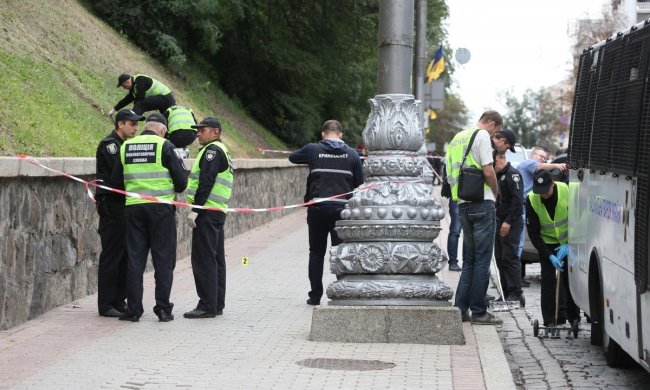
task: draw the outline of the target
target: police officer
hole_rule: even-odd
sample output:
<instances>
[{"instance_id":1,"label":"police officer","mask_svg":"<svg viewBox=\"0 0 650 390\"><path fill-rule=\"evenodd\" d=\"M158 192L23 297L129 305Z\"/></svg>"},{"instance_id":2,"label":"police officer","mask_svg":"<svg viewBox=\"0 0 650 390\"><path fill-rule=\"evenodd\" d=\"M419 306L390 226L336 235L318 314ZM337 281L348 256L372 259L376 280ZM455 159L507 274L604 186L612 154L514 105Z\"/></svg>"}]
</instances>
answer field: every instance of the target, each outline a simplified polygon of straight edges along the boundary
<instances>
[{"instance_id":1,"label":"police officer","mask_svg":"<svg viewBox=\"0 0 650 390\"><path fill-rule=\"evenodd\" d=\"M167 138L178 148L184 148L192 143L197 137L197 131L194 127L196 120L192 110L187 107L175 105L168 108L165 112L168 124L168 129Z\"/></svg>"},{"instance_id":2,"label":"police officer","mask_svg":"<svg viewBox=\"0 0 650 390\"><path fill-rule=\"evenodd\" d=\"M526 217L527 231L531 241L539 254L541 269L541 309L545 327L555 323L555 293L556 281L555 269L560 270L562 288L560 289L558 319L557 325L563 324L568 319L571 323L575 320L579 320L579 309L573 301L569 287L568 280L567 264L561 260L566 256L568 237L568 211L569 193L568 186L561 182L554 182L551 173L546 170L541 170L534 173L532 190L526 198Z\"/></svg>"},{"instance_id":3,"label":"police officer","mask_svg":"<svg viewBox=\"0 0 650 390\"><path fill-rule=\"evenodd\" d=\"M521 288L520 268L521 264L518 254L519 239L523 228L522 214L523 210L522 179L520 173L508 162L505 154L497 153L495 163L495 169L499 186L499 197L496 208L497 225L495 243L495 257L498 267L505 300L510 301L519 301L522 307L525 306L525 301Z\"/></svg>"},{"instance_id":4,"label":"police officer","mask_svg":"<svg viewBox=\"0 0 650 390\"><path fill-rule=\"evenodd\" d=\"M98 232L100 236L102 251L100 255L98 269L98 309L99 315L107 317L118 317L126 308L126 286L127 264L126 239L126 222L124 214L124 196L98 187L95 196L99 222ZM111 180L115 165L119 163L119 151L122 144L125 140L133 137L138 129L138 122L145 118L129 110L124 109L117 112L114 131L99 143L96 153L96 170L97 180L102 184L109 187L113 187Z\"/></svg>"},{"instance_id":5,"label":"police officer","mask_svg":"<svg viewBox=\"0 0 650 390\"><path fill-rule=\"evenodd\" d=\"M173 305L169 300L173 279L173 272L176 260L176 234L175 205L154 202L136 197L127 197L125 213L127 224L128 275L127 280L127 311L120 316L120 320L138 321L144 312L142 304L143 290L143 276L149 251L151 250L156 287L154 312L161 322L171 321ZM140 135L124 142L120 149L120 163L117 167L114 182L122 182L126 191L155 197L161 200L173 201L176 193L184 192L187 184L187 176L182 161L175 155L173 144L164 138L166 131L166 120L161 113L153 113L147 119L144 130Z\"/></svg>"},{"instance_id":6,"label":"police officer","mask_svg":"<svg viewBox=\"0 0 650 390\"><path fill-rule=\"evenodd\" d=\"M361 161L357 152L342 141L343 134L341 124L335 120L327 120L322 126L322 141L318 143L311 143L292 153L289 157L289 161L296 164L308 164L310 172L307 181L307 190L304 198L305 202L313 201L348 192L363 183L363 173ZM327 245L327 237L330 236L332 246L338 245L341 241L334 230L335 222L341 219L340 214L350 196L344 198L338 198L312 204L308 208L307 219L309 234L309 269L308 273L311 286L311 290L308 294L307 305L319 305L323 292L322 278L324 258Z\"/></svg>"},{"instance_id":7,"label":"police officer","mask_svg":"<svg viewBox=\"0 0 650 390\"><path fill-rule=\"evenodd\" d=\"M122 87L128 91L127 95L114 106L107 114L109 117L122 108L133 102L133 111L137 114L141 115L145 112L153 110L159 110L162 114L170 107L175 105L175 100L170 88L159 81L149 76L142 74L136 74L132 76L128 74L121 74L118 78L118 82L117 87Z\"/></svg>"},{"instance_id":8,"label":"police officer","mask_svg":"<svg viewBox=\"0 0 650 390\"><path fill-rule=\"evenodd\" d=\"M193 228L191 261L196 288L199 301L195 309L184 314L184 318L212 318L223 313L225 305L226 279L226 271L223 228L227 212L193 209L187 216L188 225ZM203 147L195 160L188 184L187 197L190 204L225 209L231 196L233 184L233 169L228 149L221 141L221 124L217 118L207 117L195 126L199 142Z\"/></svg>"}]
</instances>

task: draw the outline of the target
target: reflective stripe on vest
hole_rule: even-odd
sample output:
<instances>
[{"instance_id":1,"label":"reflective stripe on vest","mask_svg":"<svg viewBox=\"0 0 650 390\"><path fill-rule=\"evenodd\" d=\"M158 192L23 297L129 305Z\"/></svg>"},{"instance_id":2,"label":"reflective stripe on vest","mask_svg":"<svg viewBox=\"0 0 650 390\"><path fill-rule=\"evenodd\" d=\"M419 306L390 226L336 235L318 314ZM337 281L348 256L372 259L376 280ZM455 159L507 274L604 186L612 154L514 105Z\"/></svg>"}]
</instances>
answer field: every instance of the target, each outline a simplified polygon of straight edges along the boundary
<instances>
[{"instance_id":1,"label":"reflective stripe on vest","mask_svg":"<svg viewBox=\"0 0 650 390\"><path fill-rule=\"evenodd\" d=\"M136 74L133 76L135 85L135 79L141 76L147 77L152 80L152 85L144 94L145 97L164 95L171 93L171 90L166 85L155 79L149 76L142 74ZM133 93L135 96L135 87Z\"/></svg>"},{"instance_id":2,"label":"reflective stripe on vest","mask_svg":"<svg viewBox=\"0 0 650 390\"><path fill-rule=\"evenodd\" d=\"M167 109L168 117L168 130L169 134L173 133L174 131L182 129L185 130L190 130L197 131L191 127L191 126L196 124L191 109L181 106L173 106Z\"/></svg>"},{"instance_id":3,"label":"reflective stripe on vest","mask_svg":"<svg viewBox=\"0 0 650 390\"><path fill-rule=\"evenodd\" d=\"M145 134L125 141L120 148L120 157L124 170L124 182L126 191L133 192L158 198L162 200L166 200L173 201L175 193L173 182L168 170L162 164L162 149L165 139L152 134ZM147 200L127 196L126 201L126 206L151 202Z\"/></svg>"},{"instance_id":4,"label":"reflective stripe on vest","mask_svg":"<svg viewBox=\"0 0 650 390\"><path fill-rule=\"evenodd\" d=\"M458 179L463 158L472 135L476 129L468 129L462 131L455 136L449 144L447 148L447 180L451 188L452 198L454 201L458 201ZM474 160L471 151L467 156L464 167L475 167L479 169L482 169L481 165ZM487 184L483 186L489 188Z\"/></svg>"},{"instance_id":5,"label":"reflective stripe on vest","mask_svg":"<svg viewBox=\"0 0 650 390\"><path fill-rule=\"evenodd\" d=\"M228 200L231 198L234 177L232 163L227 147L219 141L214 141L202 148L195 160L188 180L187 197L189 203L194 204L195 196L199 185L200 169L200 161L208 146L215 145L221 149L226 157L229 165L227 169L223 172L218 173L209 196L204 205L205 206L226 209Z\"/></svg>"},{"instance_id":6,"label":"reflective stripe on vest","mask_svg":"<svg viewBox=\"0 0 650 390\"><path fill-rule=\"evenodd\" d=\"M532 206L540 221L540 234L543 241L548 244L566 244L568 241L568 204L569 192L568 187L565 183L559 182L555 182L557 190L557 203L554 215L554 220L551 219L547 210L543 203L540 195L536 194L531 191L528 195Z\"/></svg>"}]
</instances>

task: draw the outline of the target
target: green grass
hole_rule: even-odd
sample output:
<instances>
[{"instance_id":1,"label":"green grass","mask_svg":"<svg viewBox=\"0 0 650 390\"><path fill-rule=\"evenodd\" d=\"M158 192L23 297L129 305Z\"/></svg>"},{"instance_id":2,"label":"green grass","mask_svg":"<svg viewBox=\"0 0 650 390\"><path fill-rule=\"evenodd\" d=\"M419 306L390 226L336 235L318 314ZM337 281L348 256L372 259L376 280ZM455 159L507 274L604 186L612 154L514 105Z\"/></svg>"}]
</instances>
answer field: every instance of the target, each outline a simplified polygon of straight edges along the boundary
<instances>
[{"instance_id":1,"label":"green grass","mask_svg":"<svg viewBox=\"0 0 650 390\"><path fill-rule=\"evenodd\" d=\"M218 115L224 127L224 140L235 158L263 157L255 150L258 146L271 149L287 149L283 143L251 118L239 104L228 97L195 66L187 65L183 71L188 75L185 81L175 77L120 35L90 13L78 2L50 2L46 0L27 0L23 1L0 1L0 114L0 155L28 154L35 156L72 156L94 157L98 142L112 130L113 123L103 114L127 93L115 87L115 78L122 72L139 72L152 75L171 87L178 103L193 108L198 119L210 115ZM198 146L196 142L191 149L196 152Z\"/></svg>"}]
</instances>

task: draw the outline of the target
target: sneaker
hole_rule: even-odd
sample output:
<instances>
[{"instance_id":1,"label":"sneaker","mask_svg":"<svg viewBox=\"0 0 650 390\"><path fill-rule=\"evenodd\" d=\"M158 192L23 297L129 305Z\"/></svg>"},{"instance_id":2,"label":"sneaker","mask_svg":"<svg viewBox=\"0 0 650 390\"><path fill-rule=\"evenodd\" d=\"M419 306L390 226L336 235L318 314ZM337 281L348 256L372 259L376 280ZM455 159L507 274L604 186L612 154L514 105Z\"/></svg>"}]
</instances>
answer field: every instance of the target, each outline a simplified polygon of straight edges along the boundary
<instances>
[{"instance_id":1,"label":"sneaker","mask_svg":"<svg viewBox=\"0 0 650 390\"><path fill-rule=\"evenodd\" d=\"M486 312L483 316L474 318L471 319L471 323L479 325L499 325L503 323L503 321L495 316L491 313L490 312Z\"/></svg>"},{"instance_id":2,"label":"sneaker","mask_svg":"<svg viewBox=\"0 0 650 390\"><path fill-rule=\"evenodd\" d=\"M471 320L471 315L469 310L465 311L467 312L461 314L462 322L470 322Z\"/></svg>"},{"instance_id":3,"label":"sneaker","mask_svg":"<svg viewBox=\"0 0 650 390\"><path fill-rule=\"evenodd\" d=\"M449 262L448 267L449 270L452 271L458 272L462 271L462 269L458 264L458 262Z\"/></svg>"},{"instance_id":4,"label":"sneaker","mask_svg":"<svg viewBox=\"0 0 650 390\"><path fill-rule=\"evenodd\" d=\"M315 306L320 305L320 301L317 301L311 298L310 298L308 299L307 299L306 303L309 305Z\"/></svg>"},{"instance_id":5,"label":"sneaker","mask_svg":"<svg viewBox=\"0 0 650 390\"><path fill-rule=\"evenodd\" d=\"M494 300L495 300L495 296L488 294L486 294L485 297L486 302L488 302Z\"/></svg>"}]
</instances>

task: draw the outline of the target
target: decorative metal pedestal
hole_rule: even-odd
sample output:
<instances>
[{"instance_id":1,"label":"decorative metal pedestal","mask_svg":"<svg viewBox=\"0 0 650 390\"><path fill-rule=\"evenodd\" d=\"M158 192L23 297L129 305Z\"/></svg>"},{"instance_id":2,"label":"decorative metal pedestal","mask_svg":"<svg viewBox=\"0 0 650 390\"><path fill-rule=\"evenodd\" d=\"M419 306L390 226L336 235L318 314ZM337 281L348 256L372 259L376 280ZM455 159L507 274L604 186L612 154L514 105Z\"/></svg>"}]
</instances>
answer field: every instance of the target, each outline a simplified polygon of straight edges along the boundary
<instances>
[{"instance_id":1,"label":"decorative metal pedestal","mask_svg":"<svg viewBox=\"0 0 650 390\"><path fill-rule=\"evenodd\" d=\"M365 189L356 193L348 202L342 214L343 219L337 222L336 230L343 243L331 249L330 256L331 271L337 275L337 280L328 286L327 295L331 300L329 305L422 305L449 306L453 291L435 276L446 264L439 246L433 242L440 232L440 221L444 216L443 208L433 199L431 183L422 180L423 158L417 153L425 142L418 112L419 101L409 94L378 95L370 99L371 111L362 137L370 152L364 164Z\"/></svg>"}]
</instances>

